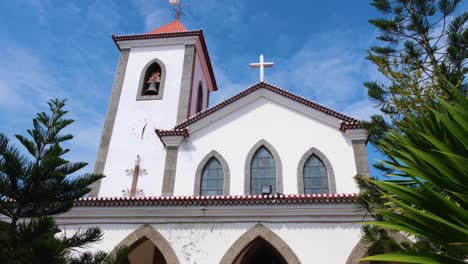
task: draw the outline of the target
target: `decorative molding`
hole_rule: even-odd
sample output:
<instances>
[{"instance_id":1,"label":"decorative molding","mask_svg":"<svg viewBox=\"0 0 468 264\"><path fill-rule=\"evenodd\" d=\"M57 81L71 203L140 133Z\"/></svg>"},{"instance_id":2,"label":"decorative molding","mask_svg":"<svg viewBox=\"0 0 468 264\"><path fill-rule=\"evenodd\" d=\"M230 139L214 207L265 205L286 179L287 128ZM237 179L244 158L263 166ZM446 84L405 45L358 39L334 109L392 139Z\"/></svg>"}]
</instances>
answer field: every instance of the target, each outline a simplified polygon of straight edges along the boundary
<instances>
[{"instance_id":1,"label":"decorative molding","mask_svg":"<svg viewBox=\"0 0 468 264\"><path fill-rule=\"evenodd\" d=\"M335 176L332 164L324 154L320 151L314 147L310 148L301 158L299 162L297 170L298 192L300 194L304 194L304 176L303 178L305 164L309 157L313 155L317 156L323 163L327 171L328 180L329 186L329 192L333 194L336 193L336 183Z\"/></svg>"},{"instance_id":2,"label":"decorative molding","mask_svg":"<svg viewBox=\"0 0 468 264\"><path fill-rule=\"evenodd\" d=\"M160 139L165 146L168 147L177 147L183 142L186 137L184 136L175 135L173 136L164 136L160 137Z\"/></svg>"},{"instance_id":3,"label":"decorative molding","mask_svg":"<svg viewBox=\"0 0 468 264\"><path fill-rule=\"evenodd\" d=\"M136 96L136 100L159 100L163 98L166 76L166 68L163 62L157 58L155 58L146 64L141 73L137 94ZM143 95L143 89L145 81L145 77L148 67L149 67L156 62L160 67L161 69L161 77L159 89L157 95Z\"/></svg>"},{"instance_id":4,"label":"decorative molding","mask_svg":"<svg viewBox=\"0 0 468 264\"><path fill-rule=\"evenodd\" d=\"M358 129L347 129L345 132L345 134L349 137L351 141L358 140L362 140L366 141L368 136L368 131L365 129L360 128Z\"/></svg>"},{"instance_id":5,"label":"decorative molding","mask_svg":"<svg viewBox=\"0 0 468 264\"><path fill-rule=\"evenodd\" d=\"M123 82L125 77L127 66L130 50L128 49L122 49L120 53L120 57L115 76L111 95L108 107L107 109L106 118L102 132L98 151L94 168L94 173L103 174L105 166L114 125L118 107L119 105L122 90ZM90 193L88 195L91 197L97 197L99 193L101 183L102 179L92 184Z\"/></svg>"},{"instance_id":6,"label":"decorative molding","mask_svg":"<svg viewBox=\"0 0 468 264\"><path fill-rule=\"evenodd\" d=\"M251 175L251 162L255 154L259 148L264 147L271 153L275 161L276 173L276 191L279 193L283 193L283 188L282 167L282 163L279 155L275 148L269 143L266 140L262 139L254 145L248 153L245 163L245 167L244 174L245 175L244 182L244 191L245 195L250 195L251 188L250 183Z\"/></svg>"},{"instance_id":7,"label":"decorative molding","mask_svg":"<svg viewBox=\"0 0 468 264\"><path fill-rule=\"evenodd\" d=\"M164 238L165 237L150 225L145 224L130 234L125 238L112 250L110 254L115 254L118 248L125 246L129 247L131 250L138 246L142 242L147 239L151 241L158 249L162 254L167 263L168 264L179 264L179 262L175 252L168 241Z\"/></svg>"},{"instance_id":8,"label":"decorative molding","mask_svg":"<svg viewBox=\"0 0 468 264\"><path fill-rule=\"evenodd\" d=\"M278 251L288 264L300 264L301 262L291 248L287 244L287 243L271 230L261 224L257 224L251 228L234 242L232 246L228 250L223 257L220 262L220 264L232 264L241 253L256 239L262 239L271 245L277 251Z\"/></svg>"},{"instance_id":9,"label":"decorative molding","mask_svg":"<svg viewBox=\"0 0 468 264\"><path fill-rule=\"evenodd\" d=\"M274 197L269 204L254 200L247 204L232 200L222 205L213 204L215 200L209 200L203 203L195 204L187 204L183 201L175 200L166 205L160 205L147 201L137 204L130 203L119 205L104 204L100 206L75 206L71 211L55 216L58 224L99 224L103 223L110 224L131 224L154 223L200 223L253 222L258 221L284 223L290 222L313 223L355 223L359 229L359 223L372 219L363 216L351 201L335 202L305 201L298 199L285 203L274 203Z\"/></svg>"},{"instance_id":10,"label":"decorative molding","mask_svg":"<svg viewBox=\"0 0 468 264\"><path fill-rule=\"evenodd\" d=\"M212 158L216 158L221 165L223 169L224 175L224 187L223 194L225 195L229 195L230 193L230 172L228 164L221 154L220 155L217 151L213 150L204 157L200 162L196 170L195 176L194 191L194 195L200 195L200 191L201 177L203 170L205 166L211 159Z\"/></svg>"}]
</instances>

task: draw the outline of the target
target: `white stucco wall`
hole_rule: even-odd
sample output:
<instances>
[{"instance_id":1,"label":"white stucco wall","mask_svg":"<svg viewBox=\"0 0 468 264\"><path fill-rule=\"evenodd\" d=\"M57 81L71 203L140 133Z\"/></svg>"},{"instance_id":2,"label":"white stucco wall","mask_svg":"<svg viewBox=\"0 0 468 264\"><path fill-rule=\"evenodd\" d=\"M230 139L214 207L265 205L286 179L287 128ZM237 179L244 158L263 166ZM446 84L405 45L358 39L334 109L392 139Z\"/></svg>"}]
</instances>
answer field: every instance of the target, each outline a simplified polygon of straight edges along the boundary
<instances>
[{"instance_id":1,"label":"white stucco wall","mask_svg":"<svg viewBox=\"0 0 468 264\"><path fill-rule=\"evenodd\" d=\"M359 241L360 224L344 223L318 223L290 222L288 223L262 223L268 228L278 235L292 250L297 256L303 264L313 263L336 264L345 263L353 248ZM212 264L219 263L224 255L235 241L257 223L255 222L233 223L184 223L152 224L152 226L166 238L174 250L181 264ZM110 251L128 235L142 225L135 224L101 224L104 234L103 240L97 244L93 245L93 250L97 249ZM67 233L73 233L79 226L64 226Z\"/></svg>"},{"instance_id":2,"label":"white stucco wall","mask_svg":"<svg viewBox=\"0 0 468 264\"><path fill-rule=\"evenodd\" d=\"M154 128L171 129L176 123L176 119L185 49L184 45L170 45L164 46L132 48L130 52L112 136L110 142L104 173L107 177L102 182L99 196L122 196L121 190L130 189L132 177L126 175L125 170L133 168L137 154L141 155L143 168L147 170L148 174L139 178L138 187L144 190L145 195L160 195L164 163L164 152L162 144L154 133ZM162 100L136 100L139 83L143 68L156 57L164 63L166 72L163 96ZM141 139L141 128L148 122L143 139Z\"/></svg>"},{"instance_id":3,"label":"white stucco wall","mask_svg":"<svg viewBox=\"0 0 468 264\"><path fill-rule=\"evenodd\" d=\"M194 115L196 112L197 105L198 99L198 86L200 82L202 83L203 91L203 108L201 109L205 109L208 104L207 99L208 101L208 87L206 79L209 76L205 76L201 64L200 58L197 53L197 55L195 59L195 62L193 76L193 80L191 94L191 99L189 115L190 116Z\"/></svg>"},{"instance_id":4,"label":"white stucco wall","mask_svg":"<svg viewBox=\"0 0 468 264\"><path fill-rule=\"evenodd\" d=\"M268 141L278 152L282 163L283 185L284 185L283 194L298 194L297 173L298 164L301 158L310 148L314 147L321 151L331 162L335 174L337 193L353 193L359 191L352 178L356 175L356 170L353 149L350 141L345 134L335 127L299 112L285 105L262 96L221 118L190 134L189 138L179 148L175 186L175 195L193 195L196 169L201 160L214 149L221 154L227 162L230 170L230 195L244 194L244 170L247 154L256 143L262 139ZM291 103L295 103L288 99Z\"/></svg>"}]
</instances>

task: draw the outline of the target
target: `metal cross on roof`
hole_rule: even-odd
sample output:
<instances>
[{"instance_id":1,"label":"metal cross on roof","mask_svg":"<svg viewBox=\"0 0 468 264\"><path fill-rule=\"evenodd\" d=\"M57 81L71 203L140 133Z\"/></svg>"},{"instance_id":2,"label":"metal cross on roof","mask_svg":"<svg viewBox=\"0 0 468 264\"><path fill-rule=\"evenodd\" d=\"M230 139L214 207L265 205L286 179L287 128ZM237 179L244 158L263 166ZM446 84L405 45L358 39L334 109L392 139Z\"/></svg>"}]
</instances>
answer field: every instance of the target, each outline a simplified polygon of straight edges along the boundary
<instances>
[{"instance_id":1,"label":"metal cross on roof","mask_svg":"<svg viewBox=\"0 0 468 264\"><path fill-rule=\"evenodd\" d=\"M269 68L273 67L274 63L272 62L264 62L264 57L262 53L260 56L260 62L258 63L251 63L250 66L252 68L260 68L260 82L264 82L264 69L265 67Z\"/></svg>"}]
</instances>

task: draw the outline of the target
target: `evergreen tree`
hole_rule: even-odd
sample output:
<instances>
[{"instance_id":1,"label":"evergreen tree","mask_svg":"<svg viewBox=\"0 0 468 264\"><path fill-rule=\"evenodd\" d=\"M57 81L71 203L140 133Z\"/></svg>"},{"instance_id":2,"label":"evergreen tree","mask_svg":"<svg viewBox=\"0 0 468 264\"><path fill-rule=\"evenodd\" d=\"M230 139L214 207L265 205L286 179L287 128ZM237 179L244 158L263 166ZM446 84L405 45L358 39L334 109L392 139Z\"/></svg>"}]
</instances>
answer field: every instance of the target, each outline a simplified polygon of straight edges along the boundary
<instances>
[{"instance_id":1,"label":"evergreen tree","mask_svg":"<svg viewBox=\"0 0 468 264\"><path fill-rule=\"evenodd\" d=\"M466 65L468 57L468 31L467 27L468 11L457 15L456 10L462 0L373 0L370 4L384 15L380 18L369 20L381 33L379 39L383 45L371 47L367 59L374 63L389 82L385 84L376 82L368 82L364 84L368 90L368 94L371 100L376 103L383 115L376 115L371 117L371 122L367 124L372 133L370 139L371 143L378 143L386 131L391 128L391 123L401 120L402 115L409 114L424 114L425 108L421 106L429 102L442 98L448 98L445 92L451 89L442 89L446 80L460 90L466 90L465 76L468 72Z\"/></svg>"},{"instance_id":2,"label":"evergreen tree","mask_svg":"<svg viewBox=\"0 0 468 264\"><path fill-rule=\"evenodd\" d=\"M457 9L461 0L398 0L394 1L380 0L373 0L370 4L383 14L382 18L373 19L368 22L380 29L381 35L377 38L384 44L377 46L371 47L367 59L374 63L378 69L389 82L384 83L370 82L365 83L370 98L377 106L383 114L371 116L371 122L363 122L371 133L369 141L373 144L384 154L382 142L387 138L389 132L401 133L399 123L404 122L406 117L411 116L422 118L430 114L432 110L443 111L442 104L434 103L441 100L453 98L453 91L466 91L467 85L464 77L468 71L466 65L468 54L468 32L467 28L468 12L457 14ZM390 209L382 195L389 192L368 178L357 176L356 180L361 189L361 193L357 201L357 205L370 216L379 221L384 221L388 219L378 211ZM401 251L412 247L406 243L402 243L394 239L393 232L381 227L365 225L361 230L364 241L368 243L370 255L393 251ZM393 167L382 164L373 165L387 175L392 173ZM402 181L397 183L409 187L414 187L412 182ZM448 88L455 85L456 89Z\"/></svg>"},{"instance_id":3,"label":"evergreen tree","mask_svg":"<svg viewBox=\"0 0 468 264\"><path fill-rule=\"evenodd\" d=\"M370 222L368 235L377 233L379 241L384 242L384 250L373 254L363 260L414 263L466 263L468 255L468 197L466 192L468 188L468 126L468 99L453 87L449 101L443 100L430 103L426 108L427 114L423 116L408 115L396 125L400 128L389 133L381 144L381 148L388 158L384 163L395 170L392 175L407 178L408 182L382 181L374 181L372 187L378 187L378 194L368 206L373 211L377 221ZM395 232L401 232L415 237L414 243L396 243L386 236ZM395 247L390 249L391 241Z\"/></svg>"},{"instance_id":4,"label":"evergreen tree","mask_svg":"<svg viewBox=\"0 0 468 264\"><path fill-rule=\"evenodd\" d=\"M107 256L104 252L79 254L76 250L85 248L87 244L98 241L102 238L102 231L95 227L80 231L70 236L59 235L61 231L51 216L69 211L72 207L75 200L87 194L90 190L89 185L105 176L98 174L91 174L73 175L88 164L81 162L71 162L63 157L70 151L60 146L74 136L60 133L74 121L63 117L68 113L64 109L65 101L55 99L48 102L50 113L40 112L33 120L33 128L26 131L29 137L18 135L14 136L25 149L27 154L23 154L5 135L0 134L0 214L4 216L0 222L0 263L103 263ZM117 263L120 259L111 259ZM110 257L105 261L111 261Z\"/></svg>"}]
</instances>

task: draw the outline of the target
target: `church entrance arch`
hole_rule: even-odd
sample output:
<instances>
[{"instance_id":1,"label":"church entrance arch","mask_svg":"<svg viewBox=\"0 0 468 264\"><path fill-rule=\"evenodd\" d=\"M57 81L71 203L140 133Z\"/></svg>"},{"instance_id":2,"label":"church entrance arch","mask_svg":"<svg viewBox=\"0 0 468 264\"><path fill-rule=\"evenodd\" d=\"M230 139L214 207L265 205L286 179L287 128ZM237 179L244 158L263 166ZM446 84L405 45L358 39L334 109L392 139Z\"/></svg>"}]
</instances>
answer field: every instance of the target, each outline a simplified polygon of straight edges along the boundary
<instances>
[{"instance_id":1,"label":"church entrance arch","mask_svg":"<svg viewBox=\"0 0 468 264\"><path fill-rule=\"evenodd\" d=\"M247 264L256 263L260 264L264 263L273 264L299 264L301 263L290 247L277 235L269 229L261 224L257 224L237 239L234 243L228 250L223 257L220 264Z\"/></svg>"},{"instance_id":2,"label":"church entrance arch","mask_svg":"<svg viewBox=\"0 0 468 264\"><path fill-rule=\"evenodd\" d=\"M167 240L156 230L151 225L144 225L139 228L129 235L117 245L111 253L115 253L117 249L123 246L129 247L129 252L125 264L180 264L174 251Z\"/></svg>"}]
</instances>

